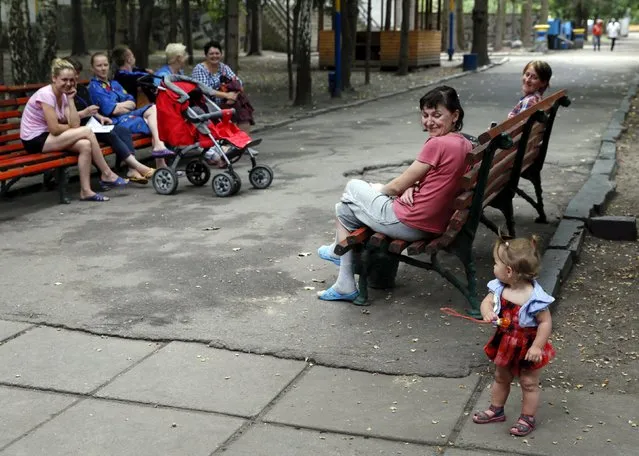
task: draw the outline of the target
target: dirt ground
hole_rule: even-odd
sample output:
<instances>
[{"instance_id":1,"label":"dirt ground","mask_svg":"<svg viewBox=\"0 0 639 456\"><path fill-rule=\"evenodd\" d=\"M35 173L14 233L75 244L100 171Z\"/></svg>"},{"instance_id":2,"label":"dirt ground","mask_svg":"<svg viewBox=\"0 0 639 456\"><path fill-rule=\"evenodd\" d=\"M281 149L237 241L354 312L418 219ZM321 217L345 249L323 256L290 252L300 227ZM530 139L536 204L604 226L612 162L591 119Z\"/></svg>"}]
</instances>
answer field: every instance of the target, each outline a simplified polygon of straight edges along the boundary
<instances>
[{"instance_id":1,"label":"dirt ground","mask_svg":"<svg viewBox=\"0 0 639 456\"><path fill-rule=\"evenodd\" d=\"M545 387L568 389L580 389L594 393L606 389L618 393L639 394L639 327L637 307L639 300L639 288L637 280L639 273L639 242L626 242L608 241L587 236L579 263L574 267L568 280L562 289L561 299L552 320L554 328L552 340L557 352L556 359L543 375ZM636 182L639 171L639 147L637 140L639 133L639 99L634 99L626 124L627 129L617 143L618 160L617 193L606 210L606 215L628 215L635 216L639 214L639 187Z\"/></svg>"}]
</instances>

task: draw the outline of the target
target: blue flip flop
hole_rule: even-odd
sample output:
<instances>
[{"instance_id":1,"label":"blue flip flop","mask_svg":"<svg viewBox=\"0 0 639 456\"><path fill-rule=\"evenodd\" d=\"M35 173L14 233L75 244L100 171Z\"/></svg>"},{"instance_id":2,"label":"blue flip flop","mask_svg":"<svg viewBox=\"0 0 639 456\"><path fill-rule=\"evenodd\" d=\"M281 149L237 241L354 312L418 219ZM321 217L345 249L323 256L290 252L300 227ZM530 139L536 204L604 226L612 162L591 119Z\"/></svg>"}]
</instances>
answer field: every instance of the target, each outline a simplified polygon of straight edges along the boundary
<instances>
[{"instance_id":1,"label":"blue flip flop","mask_svg":"<svg viewBox=\"0 0 639 456\"><path fill-rule=\"evenodd\" d=\"M106 202L111 200L107 197L99 193L96 193L90 197L86 198L81 198L80 201L91 202Z\"/></svg>"},{"instance_id":2,"label":"blue flip flop","mask_svg":"<svg viewBox=\"0 0 639 456\"><path fill-rule=\"evenodd\" d=\"M330 247L331 246L325 245L318 248L318 255L320 258L331 262L338 266L340 266L341 262L341 260L338 256L337 258L332 255L331 256Z\"/></svg>"},{"instance_id":3,"label":"blue flip flop","mask_svg":"<svg viewBox=\"0 0 639 456\"><path fill-rule=\"evenodd\" d=\"M104 191L107 191L115 187L123 187L127 186L129 182L128 179L123 179L122 177L118 176L116 180L111 182L107 181L99 180L99 184Z\"/></svg>"},{"instance_id":4,"label":"blue flip flop","mask_svg":"<svg viewBox=\"0 0 639 456\"><path fill-rule=\"evenodd\" d=\"M357 290L349 294L341 294L337 292L331 287L326 290L317 293L319 299L326 301L347 301L351 302L355 300L359 296L359 292Z\"/></svg>"}]
</instances>

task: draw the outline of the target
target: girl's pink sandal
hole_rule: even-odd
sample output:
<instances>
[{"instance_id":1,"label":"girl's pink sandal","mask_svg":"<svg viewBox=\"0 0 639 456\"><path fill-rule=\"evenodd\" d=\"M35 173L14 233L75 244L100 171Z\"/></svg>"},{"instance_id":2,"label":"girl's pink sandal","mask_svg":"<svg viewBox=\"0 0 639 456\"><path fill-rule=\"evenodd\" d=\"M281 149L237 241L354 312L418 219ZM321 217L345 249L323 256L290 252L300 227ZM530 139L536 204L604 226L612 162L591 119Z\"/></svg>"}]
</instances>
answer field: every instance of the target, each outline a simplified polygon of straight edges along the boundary
<instances>
[{"instance_id":1,"label":"girl's pink sandal","mask_svg":"<svg viewBox=\"0 0 639 456\"><path fill-rule=\"evenodd\" d=\"M511 435L521 437L529 435L535 428L535 417L531 415L525 415L521 414L517 422L511 427L510 432Z\"/></svg>"},{"instance_id":2,"label":"girl's pink sandal","mask_svg":"<svg viewBox=\"0 0 639 456\"><path fill-rule=\"evenodd\" d=\"M495 422L501 422L505 421L506 417L504 413L504 407L496 407L491 404L488 410L476 412L473 416L473 421L477 424L485 424ZM489 413L492 412L492 414Z\"/></svg>"}]
</instances>

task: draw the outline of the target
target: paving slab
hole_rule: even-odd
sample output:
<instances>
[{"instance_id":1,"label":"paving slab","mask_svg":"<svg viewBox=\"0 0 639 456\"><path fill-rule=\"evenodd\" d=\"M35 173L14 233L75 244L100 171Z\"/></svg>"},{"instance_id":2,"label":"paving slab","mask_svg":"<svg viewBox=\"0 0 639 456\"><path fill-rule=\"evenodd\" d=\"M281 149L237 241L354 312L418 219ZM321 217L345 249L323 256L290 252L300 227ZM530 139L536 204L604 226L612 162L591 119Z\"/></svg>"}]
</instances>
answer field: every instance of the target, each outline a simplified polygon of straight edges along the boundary
<instances>
[{"instance_id":1,"label":"paving slab","mask_svg":"<svg viewBox=\"0 0 639 456\"><path fill-rule=\"evenodd\" d=\"M559 224L548 246L549 249L553 249L568 250L572 255L574 260L578 259L580 254L584 238L585 222L581 220L573 219L562 219Z\"/></svg>"},{"instance_id":2,"label":"paving slab","mask_svg":"<svg viewBox=\"0 0 639 456\"><path fill-rule=\"evenodd\" d=\"M26 329L34 325L33 324L0 320L0 342L5 340Z\"/></svg>"},{"instance_id":3,"label":"paving slab","mask_svg":"<svg viewBox=\"0 0 639 456\"><path fill-rule=\"evenodd\" d=\"M504 456L504 452L498 452L490 450L476 449L466 449L452 448L448 448L444 451L443 456ZM508 453L508 456L513 456L524 455L524 453ZM529 452L528 454L525 456L529 456Z\"/></svg>"},{"instance_id":4,"label":"paving slab","mask_svg":"<svg viewBox=\"0 0 639 456\"><path fill-rule=\"evenodd\" d=\"M16 439L62 410L76 400L73 396L41 392L13 387L0 386L0 402L1 406L0 421L0 449Z\"/></svg>"},{"instance_id":5,"label":"paving slab","mask_svg":"<svg viewBox=\"0 0 639 456\"><path fill-rule=\"evenodd\" d=\"M326 455L370 456L379 455L423 456L436 454L436 448L423 445L369 438L311 430L304 430L261 423L253 426L223 452L225 456L275 456Z\"/></svg>"},{"instance_id":6,"label":"paving slab","mask_svg":"<svg viewBox=\"0 0 639 456\"><path fill-rule=\"evenodd\" d=\"M376 437L399 439L436 445L446 442L474 389L480 377L474 375L456 379L428 378L413 376L395 376L321 367L314 367L285 394L265 416L264 421L330 431L354 433Z\"/></svg>"},{"instance_id":7,"label":"paving slab","mask_svg":"<svg viewBox=\"0 0 639 456\"><path fill-rule=\"evenodd\" d=\"M278 359L259 355L232 352L208 347L201 344L173 342L98 392L97 396L116 398L231 414L249 417L257 414L285 388L305 367L305 362Z\"/></svg>"},{"instance_id":8,"label":"paving slab","mask_svg":"<svg viewBox=\"0 0 639 456\"><path fill-rule=\"evenodd\" d=\"M142 341L136 341L89 335L77 332L44 327L39 327L0 346L0 381L11 384L25 385L71 392L87 393L93 390L156 349L159 344Z\"/></svg>"},{"instance_id":9,"label":"paving slab","mask_svg":"<svg viewBox=\"0 0 639 456\"><path fill-rule=\"evenodd\" d=\"M603 392L596 394L572 390L550 389L542 390L537 429L524 439L511 437L508 432L510 427L520 414L521 394L519 387L513 386L510 398L505 408L507 418L506 422L487 425L476 425L469 420L465 424L456 442L459 446L470 445L481 448L499 450L508 454L519 452L523 453L553 456L611 455L620 456L636 456L639 445L639 427L632 427L632 423L637 423L639 415L639 398L629 395L616 394ZM482 392L477 408L482 409L490 403L490 388Z\"/></svg>"},{"instance_id":10,"label":"paving slab","mask_svg":"<svg viewBox=\"0 0 639 456\"><path fill-rule=\"evenodd\" d=\"M88 399L64 412L32 433L9 447L3 452L1 456L32 456L36 455L61 456L75 455L92 456L119 455L147 456L208 456L237 430L244 422L240 419L201 413Z\"/></svg>"}]
</instances>

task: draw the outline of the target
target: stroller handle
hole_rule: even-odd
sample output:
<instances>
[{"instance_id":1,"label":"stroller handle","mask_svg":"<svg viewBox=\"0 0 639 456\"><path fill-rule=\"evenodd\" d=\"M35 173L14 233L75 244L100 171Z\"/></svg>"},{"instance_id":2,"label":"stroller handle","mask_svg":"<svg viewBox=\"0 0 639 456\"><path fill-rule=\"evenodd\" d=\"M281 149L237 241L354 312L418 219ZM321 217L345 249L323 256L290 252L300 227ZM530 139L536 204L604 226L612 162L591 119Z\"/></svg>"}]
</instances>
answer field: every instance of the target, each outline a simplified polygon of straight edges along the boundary
<instances>
[{"instance_id":1,"label":"stroller handle","mask_svg":"<svg viewBox=\"0 0 639 456\"><path fill-rule=\"evenodd\" d=\"M180 99L178 101L182 103L186 102L189 98L188 94L178 86L173 83L176 82L188 82L196 84L202 92L210 97L215 97L215 92L209 87L189 77L175 74L167 75L163 78L164 85L174 92L180 95Z\"/></svg>"},{"instance_id":2,"label":"stroller handle","mask_svg":"<svg viewBox=\"0 0 639 456\"><path fill-rule=\"evenodd\" d=\"M231 115L235 115L235 109L226 109L214 112L208 113L197 113L194 109L190 108L185 111L188 119L193 122L205 122L211 120L221 119L224 115L230 111Z\"/></svg>"}]
</instances>

